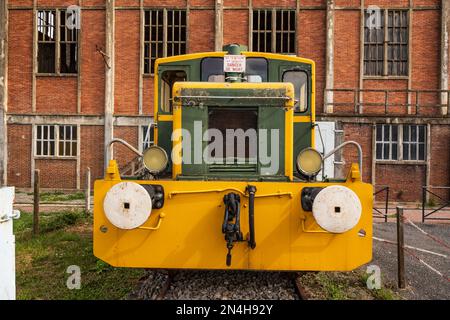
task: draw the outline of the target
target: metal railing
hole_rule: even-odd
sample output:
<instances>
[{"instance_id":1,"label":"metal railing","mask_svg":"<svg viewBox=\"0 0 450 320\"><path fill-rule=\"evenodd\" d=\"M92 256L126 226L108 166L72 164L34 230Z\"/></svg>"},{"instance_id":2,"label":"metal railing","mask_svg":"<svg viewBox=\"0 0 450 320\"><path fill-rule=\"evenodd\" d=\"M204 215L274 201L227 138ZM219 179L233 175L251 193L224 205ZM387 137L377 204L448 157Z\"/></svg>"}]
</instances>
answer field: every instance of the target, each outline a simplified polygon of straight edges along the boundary
<instances>
[{"instance_id":1,"label":"metal railing","mask_svg":"<svg viewBox=\"0 0 450 320\"><path fill-rule=\"evenodd\" d=\"M429 217L432 215L442 210L447 207L450 207L450 197L446 199L432 191L430 189L439 190L450 190L450 187L446 186L422 186L422 222L424 223L426 219L431 220L450 220L450 217L447 218L443 217ZM434 196L443 202L437 206L437 208L434 207L430 209L429 208L430 212L426 213L427 200L427 196L429 194Z\"/></svg>"},{"instance_id":2,"label":"metal railing","mask_svg":"<svg viewBox=\"0 0 450 320\"><path fill-rule=\"evenodd\" d=\"M343 114L339 107L353 107L351 114L384 114L417 115L423 115L423 110L435 109L433 115L437 115L446 117L450 117L450 90L419 90L397 89L350 89L339 88L335 89L324 89L325 98L331 91L333 94L333 102L324 103L324 109L323 113L326 114L329 106L337 107L333 109L333 114ZM341 101L344 100L335 96L339 93L352 93L352 101ZM431 99L426 99L437 101L432 103L424 101L423 96L432 94L436 95ZM369 94L382 95L381 101L373 102L380 97L370 97L364 96L365 93ZM393 113L393 107L404 108L401 112ZM403 99L407 101L405 103L395 102L390 99L398 100ZM441 100L446 101L446 103L441 103ZM381 107L383 110L376 109ZM446 108L445 114L443 108ZM363 101L368 99L368 102ZM366 109L365 107L371 107ZM446 99L441 99L443 97Z\"/></svg>"},{"instance_id":3,"label":"metal railing","mask_svg":"<svg viewBox=\"0 0 450 320\"><path fill-rule=\"evenodd\" d=\"M385 197L384 210L384 214L379 208L373 207L373 213L374 217L379 218L384 218L384 222L387 222L388 220L388 213L389 193L389 186L381 186L382 188L374 193L374 199L375 201L375 196L380 193L385 192L386 196Z\"/></svg>"}]
</instances>

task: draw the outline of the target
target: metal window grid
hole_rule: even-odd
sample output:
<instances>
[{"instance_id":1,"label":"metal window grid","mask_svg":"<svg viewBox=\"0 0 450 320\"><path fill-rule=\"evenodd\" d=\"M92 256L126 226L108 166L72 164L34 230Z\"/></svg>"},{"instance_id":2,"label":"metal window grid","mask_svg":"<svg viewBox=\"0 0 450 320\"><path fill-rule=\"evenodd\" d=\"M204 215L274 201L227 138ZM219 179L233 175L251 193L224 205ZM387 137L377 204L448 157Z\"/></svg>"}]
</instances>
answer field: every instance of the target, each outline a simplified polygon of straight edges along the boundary
<instances>
[{"instance_id":1,"label":"metal window grid","mask_svg":"<svg viewBox=\"0 0 450 320\"><path fill-rule=\"evenodd\" d=\"M384 124L378 124L376 128L376 160L398 160L399 155L398 148L398 141L399 137L398 126L394 125Z\"/></svg>"},{"instance_id":2,"label":"metal window grid","mask_svg":"<svg viewBox=\"0 0 450 320\"><path fill-rule=\"evenodd\" d=\"M162 57L184 54L186 53L187 14L185 10L152 9L144 11L144 57L144 74L154 74L154 64L156 59Z\"/></svg>"},{"instance_id":3,"label":"metal window grid","mask_svg":"<svg viewBox=\"0 0 450 320\"><path fill-rule=\"evenodd\" d=\"M409 44L409 14L407 10L393 10L385 9L381 12L380 21L380 26L377 28L369 28L368 24L370 16L368 11L365 11L364 36L364 75L369 76L407 76L409 71L408 68Z\"/></svg>"},{"instance_id":4,"label":"metal window grid","mask_svg":"<svg viewBox=\"0 0 450 320\"><path fill-rule=\"evenodd\" d=\"M286 54L296 54L296 17L295 10L272 9L270 10L253 10L252 25L252 51L279 53Z\"/></svg>"},{"instance_id":5,"label":"metal window grid","mask_svg":"<svg viewBox=\"0 0 450 320\"><path fill-rule=\"evenodd\" d=\"M77 156L78 136L77 125L36 125L36 141L35 156L67 157L72 157Z\"/></svg>"},{"instance_id":6,"label":"metal window grid","mask_svg":"<svg viewBox=\"0 0 450 320\"><path fill-rule=\"evenodd\" d=\"M60 71L60 66L61 46L70 46L75 47L77 64L75 69L78 69L78 44L78 29L68 29L65 23L67 20L68 14L66 10L62 9L53 9L51 10L38 10L36 15L38 36L37 38L38 50L39 51L40 44L55 44L54 49L54 71L50 74L56 74L65 73ZM39 70L38 73L47 73ZM39 55L35 58L39 60Z\"/></svg>"}]
</instances>

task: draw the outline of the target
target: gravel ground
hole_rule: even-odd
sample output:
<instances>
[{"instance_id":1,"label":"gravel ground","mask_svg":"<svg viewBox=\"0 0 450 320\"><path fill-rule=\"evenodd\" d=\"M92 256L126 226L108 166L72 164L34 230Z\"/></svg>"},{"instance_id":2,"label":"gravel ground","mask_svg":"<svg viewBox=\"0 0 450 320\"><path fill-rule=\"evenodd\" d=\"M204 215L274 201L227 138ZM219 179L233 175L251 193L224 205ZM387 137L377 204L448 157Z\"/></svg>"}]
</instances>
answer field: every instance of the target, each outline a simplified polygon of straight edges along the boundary
<instances>
[{"instance_id":1,"label":"gravel ground","mask_svg":"<svg viewBox=\"0 0 450 320\"><path fill-rule=\"evenodd\" d=\"M173 300L185 299L190 300L250 300L254 299L263 300L275 299L288 300L299 299L295 290L292 273L274 272L232 271L194 271L184 270L182 271L176 271L172 279L170 287L164 296L164 299ZM138 290L134 292L131 297L138 299L157 299L168 276L166 272L162 271L148 271L148 278L143 280Z\"/></svg>"},{"instance_id":2,"label":"gravel ground","mask_svg":"<svg viewBox=\"0 0 450 320\"><path fill-rule=\"evenodd\" d=\"M428 268L411 255L405 252L405 264L407 288L399 293L407 299L450 299L450 265L449 261L450 255L450 249L449 249L426 236L409 224L404 224L404 230L405 244L427 250L446 255L447 258L414 250L410 250L413 254L444 275L445 279ZM373 260L370 264L380 265L382 277L386 281L397 281L397 252L396 245L381 242L373 240ZM450 245L450 225L446 224L426 224L416 223L420 228ZM374 223L374 236L380 238L396 242L396 223Z\"/></svg>"},{"instance_id":3,"label":"gravel ground","mask_svg":"<svg viewBox=\"0 0 450 320\"><path fill-rule=\"evenodd\" d=\"M174 272L170 286L164 295L164 299L176 300L180 299L219 300L275 299L290 300L299 299L294 287L292 273L274 272L238 271L212 271L184 270ZM442 273L444 277L440 276L428 268L405 251L405 262L407 289L397 291L404 299L450 299L450 266L449 261L450 249L434 241L426 236L409 224L404 224L405 244L448 256L444 257L409 249L414 255ZM380 266L383 283L395 286L397 282L397 254L395 245L373 240L373 260L368 265L374 264ZM129 297L135 299L159 299L169 274L165 271L149 270L146 277L142 279L136 290ZM434 236L450 244L450 224L423 224L417 223L418 226ZM396 242L396 223L387 223L374 223L374 237ZM372 299L367 293L360 295L365 290L356 290L359 284L352 283L361 277L346 278L347 274L342 273L342 283L340 282L339 273L331 278L338 284L347 284L343 287L355 288L355 294L346 294L347 298L354 299ZM366 270L364 265L361 270ZM310 293L314 297L314 292Z\"/></svg>"}]
</instances>

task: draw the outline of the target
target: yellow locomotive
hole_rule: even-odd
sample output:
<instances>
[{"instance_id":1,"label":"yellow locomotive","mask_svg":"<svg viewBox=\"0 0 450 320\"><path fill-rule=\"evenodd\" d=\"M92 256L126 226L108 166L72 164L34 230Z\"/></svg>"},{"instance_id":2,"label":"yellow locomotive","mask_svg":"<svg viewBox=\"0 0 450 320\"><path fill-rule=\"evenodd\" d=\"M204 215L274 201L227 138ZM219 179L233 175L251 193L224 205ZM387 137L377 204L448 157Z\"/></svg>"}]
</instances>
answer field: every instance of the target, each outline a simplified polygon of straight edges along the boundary
<instances>
[{"instance_id":1,"label":"yellow locomotive","mask_svg":"<svg viewBox=\"0 0 450 320\"><path fill-rule=\"evenodd\" d=\"M123 143L141 156L147 175L133 179L122 179L116 161L110 160L104 179L94 182L94 255L114 266L128 267L192 269L303 270L351 270L372 260L372 186L361 181L361 148L351 140L324 155L314 149L315 103L315 66L312 60L277 54L249 52L239 45L229 45L221 52L189 54L158 59L155 64L154 85L154 130L155 144L141 153L121 139L114 139L108 148L115 142ZM322 169L324 159L347 144L354 144L358 149L360 162L352 164L345 180L318 179L318 173Z\"/></svg>"}]
</instances>

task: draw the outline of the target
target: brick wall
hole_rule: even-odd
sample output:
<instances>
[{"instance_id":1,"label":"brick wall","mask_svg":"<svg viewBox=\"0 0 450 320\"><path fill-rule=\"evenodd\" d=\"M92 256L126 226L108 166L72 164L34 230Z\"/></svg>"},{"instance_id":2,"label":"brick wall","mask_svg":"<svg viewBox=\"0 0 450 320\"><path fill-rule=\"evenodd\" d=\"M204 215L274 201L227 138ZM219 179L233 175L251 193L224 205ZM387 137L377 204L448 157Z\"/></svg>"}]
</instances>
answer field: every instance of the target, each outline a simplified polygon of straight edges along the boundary
<instances>
[{"instance_id":1,"label":"brick wall","mask_svg":"<svg viewBox=\"0 0 450 320\"><path fill-rule=\"evenodd\" d=\"M81 126L81 139L80 152L81 186L85 186L86 182L85 177L85 173L88 166L91 171L91 180L92 186L96 179L103 178L104 174L103 162L104 156L104 130L102 126Z\"/></svg>"},{"instance_id":2,"label":"brick wall","mask_svg":"<svg viewBox=\"0 0 450 320\"><path fill-rule=\"evenodd\" d=\"M120 115L137 115L138 109L139 57L139 10L116 10L115 59L115 114ZM82 24L80 76L81 82L81 115L102 115L104 111L105 61L97 49L105 50L105 11L98 8L94 10L82 10ZM32 96L32 11L28 9L9 11L9 50L8 101L10 113L31 113ZM416 89L437 89L439 85L440 59L440 11L433 9L414 11L412 16L411 71L411 88ZM339 88L358 88L360 80L360 0L335 0L336 6L349 6L352 10L335 10L335 26L334 87ZM299 5L311 7L299 12L297 19L297 55L316 61L316 103L318 113L323 110L323 92L325 84L326 38L326 0L302 0ZM36 108L38 113L53 114L77 114L77 77L36 77ZM425 182L425 166L376 164L376 185L387 184L392 186L394 200L417 200L421 193L417 187ZM8 182L14 186L30 187L31 139L31 125L8 125L9 149ZM190 10L188 21L188 53L214 51L214 0L189 0ZM92 181L103 176L104 131L102 126L81 126L80 176L83 188L86 166L91 167ZM450 128L444 125L433 125L431 135L431 184L436 185L449 185L449 155ZM240 43L248 46L248 0L224 0L224 6L236 8L224 10L224 43ZM38 159L35 167L44 169L43 186L74 187L76 174L76 160ZM363 166L363 179L369 182L372 176L372 124L353 124L344 124L345 140L354 140L361 143L364 153ZM366 89L407 89L409 79L365 79L362 87ZM143 115L153 115L154 77L145 75L143 79ZM252 0L253 8L296 8L296 0ZM127 140L137 147L138 141L138 127L114 127L115 136ZM143 0L145 7L185 8L186 0ZM120 167L135 156L118 144L115 149ZM37 0L39 6L61 7L74 3L68 0ZM336 94L334 99L349 102L348 107L336 107L336 110L353 111L353 96L349 94ZM392 0L366 0L365 5L377 5L384 9L394 6ZM414 0L414 6L440 6L440 0ZM116 6L139 6L140 0L116 0ZM384 97L379 94L364 94L364 101L369 102L383 101ZM346 163L356 161L356 153L349 146L346 150ZM104 0L82 0L83 6L104 6ZM389 97L390 102L406 103L407 95L398 94ZM436 103L439 99L435 93L421 97L422 102ZM16 6L32 6L33 0L15 0L9 2ZM366 113L381 114L384 110L382 106L363 109ZM408 7L409 0L395 1L395 7ZM405 107L394 107L390 111L394 113L406 113ZM57 178L50 176L47 172L55 172Z\"/></svg>"},{"instance_id":3,"label":"brick wall","mask_svg":"<svg viewBox=\"0 0 450 320\"><path fill-rule=\"evenodd\" d=\"M30 167L31 159L31 137L32 129L31 125L8 125L7 132L9 145L8 143L8 184L19 187L31 187L31 176L30 178L31 171Z\"/></svg>"},{"instance_id":4,"label":"brick wall","mask_svg":"<svg viewBox=\"0 0 450 320\"><path fill-rule=\"evenodd\" d=\"M76 166L76 159L35 159L35 168L40 170L40 184L41 188L76 189L76 181L77 177Z\"/></svg>"}]
</instances>

